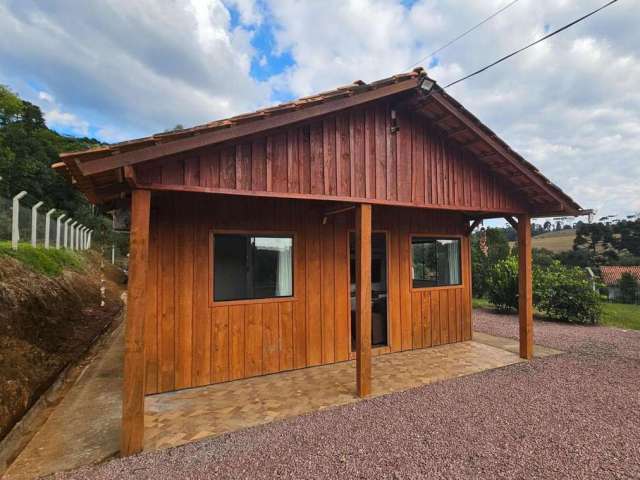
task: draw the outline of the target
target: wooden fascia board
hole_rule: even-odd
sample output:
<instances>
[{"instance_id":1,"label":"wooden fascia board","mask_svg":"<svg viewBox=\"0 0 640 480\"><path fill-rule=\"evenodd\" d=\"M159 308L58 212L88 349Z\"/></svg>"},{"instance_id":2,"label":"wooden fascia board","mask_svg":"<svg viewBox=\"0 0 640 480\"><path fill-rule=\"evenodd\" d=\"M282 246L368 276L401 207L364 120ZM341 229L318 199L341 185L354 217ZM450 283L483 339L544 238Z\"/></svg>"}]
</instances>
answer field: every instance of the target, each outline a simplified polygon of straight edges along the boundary
<instances>
[{"instance_id":1,"label":"wooden fascia board","mask_svg":"<svg viewBox=\"0 0 640 480\"><path fill-rule=\"evenodd\" d=\"M158 158L204 147L213 144L219 143L285 126L329 114L337 111L356 106L389 96L408 91L417 87L423 77L417 77L355 95L330 101L317 105L269 117L244 124L240 124L178 140L151 146L128 152L83 162L76 163L84 176L93 175L128 165L133 165Z\"/></svg>"},{"instance_id":2,"label":"wooden fascia board","mask_svg":"<svg viewBox=\"0 0 640 480\"><path fill-rule=\"evenodd\" d=\"M467 119L465 115L449 103L439 92L435 92L430 97L437 102L439 106L445 109L453 115L460 121L467 126L477 135L488 144L497 152L506 159L525 176L541 188L548 194L562 205L566 202L548 185L528 169L501 145L489 136L478 126Z\"/></svg>"}]
</instances>

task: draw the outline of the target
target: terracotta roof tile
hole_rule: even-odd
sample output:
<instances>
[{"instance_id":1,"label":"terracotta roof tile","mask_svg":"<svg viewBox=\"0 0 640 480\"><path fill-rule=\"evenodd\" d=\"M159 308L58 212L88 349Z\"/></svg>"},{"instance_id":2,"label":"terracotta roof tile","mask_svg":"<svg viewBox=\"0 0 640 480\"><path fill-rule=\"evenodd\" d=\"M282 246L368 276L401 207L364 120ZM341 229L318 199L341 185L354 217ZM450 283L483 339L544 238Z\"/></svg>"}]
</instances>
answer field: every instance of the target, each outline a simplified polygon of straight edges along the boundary
<instances>
[{"instance_id":1,"label":"terracotta roof tile","mask_svg":"<svg viewBox=\"0 0 640 480\"><path fill-rule=\"evenodd\" d=\"M79 157L99 151L107 154L117 152L122 146L131 147L139 144L140 148L156 141L161 141L168 138L175 139L196 135L205 131L209 131L221 128L227 128L236 124L251 121L257 121L271 115L280 114L338 98L353 95L419 76L426 76L424 70L420 67L409 72L393 76L367 84L360 80L355 81L354 83L316 94L300 98L273 106L241 114L225 119L216 120L205 124L170 132L162 132L146 137L126 141L93 149L76 152L64 153L60 155L61 159Z\"/></svg>"},{"instance_id":2,"label":"terracotta roof tile","mask_svg":"<svg viewBox=\"0 0 640 480\"><path fill-rule=\"evenodd\" d=\"M606 285L615 285L620 279L623 273L630 273L640 282L640 266L603 266L599 268L601 272L601 277L603 281Z\"/></svg>"}]
</instances>

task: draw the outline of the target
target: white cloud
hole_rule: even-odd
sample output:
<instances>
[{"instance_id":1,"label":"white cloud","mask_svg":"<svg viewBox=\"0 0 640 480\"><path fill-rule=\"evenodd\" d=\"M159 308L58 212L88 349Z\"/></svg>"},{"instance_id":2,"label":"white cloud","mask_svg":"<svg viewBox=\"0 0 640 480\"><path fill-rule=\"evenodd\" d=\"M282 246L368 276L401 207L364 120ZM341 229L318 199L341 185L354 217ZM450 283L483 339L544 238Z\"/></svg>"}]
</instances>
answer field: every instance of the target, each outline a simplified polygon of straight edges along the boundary
<instances>
[{"instance_id":1,"label":"white cloud","mask_svg":"<svg viewBox=\"0 0 640 480\"><path fill-rule=\"evenodd\" d=\"M87 136L89 133L89 123L77 117L75 114L61 111L54 107L53 109L44 111L44 116L49 127L56 130L68 131L77 136Z\"/></svg>"},{"instance_id":2,"label":"white cloud","mask_svg":"<svg viewBox=\"0 0 640 480\"><path fill-rule=\"evenodd\" d=\"M640 88L640 59L637 47L637 19L640 12L635 2L619 2L586 21L451 89L451 93L553 181L577 199L585 207L602 207L609 213L623 213L640 209ZM371 80L399 72L504 5L501 0L483 2L419 0L407 8L398 2L379 0L334 0L300 3L293 0L269 0L270 10L277 27L278 48L291 50L295 63L279 80L290 87L295 94L308 94L358 79ZM545 0L519 2L437 56L437 65L427 70L443 86L479 68L565 24L601 4L598 0L560 2Z\"/></svg>"},{"instance_id":3,"label":"white cloud","mask_svg":"<svg viewBox=\"0 0 640 480\"><path fill-rule=\"evenodd\" d=\"M39 91L36 96L41 102L41 109L48 126L53 129L62 131L79 136L89 136L89 122L80 118L73 113L64 111L62 106L57 103L54 96L48 92L44 91Z\"/></svg>"},{"instance_id":4,"label":"white cloud","mask_svg":"<svg viewBox=\"0 0 640 480\"><path fill-rule=\"evenodd\" d=\"M408 4L399 0L330 0L302 2L291 0L177 0L171 2L112 0L66 3L29 0L0 0L0 30L12 42L0 42L0 83L25 86L43 107L50 122L63 122L81 132L85 122L105 140L119 140L163 130L179 123L190 126L269 104L274 91L304 95L360 80L370 81L406 70L410 65L506 4L503 0L470 2L466 0L419 0ZM620 214L640 210L640 57L637 34L638 2L619 2L582 23L473 78L451 88L449 92L581 204ZM429 73L443 86L601 5L600 0L522 0L440 54ZM268 59L287 51L295 64L261 83L251 77L251 62L268 69ZM257 50L251 43L257 30L272 29L276 44Z\"/></svg>"},{"instance_id":5,"label":"white cloud","mask_svg":"<svg viewBox=\"0 0 640 480\"><path fill-rule=\"evenodd\" d=\"M241 22L245 25L260 25L263 20L263 16L255 0L224 0L226 5L236 8L239 13Z\"/></svg>"},{"instance_id":6,"label":"white cloud","mask_svg":"<svg viewBox=\"0 0 640 480\"><path fill-rule=\"evenodd\" d=\"M251 30L240 26L232 28L229 13L221 0L178 0L171 2L112 0L67 4L23 0L0 2L0 30L9 41L0 42L0 82L14 84L33 78L70 111L90 121L92 126L112 131L119 130L128 132L128 136L139 136L163 130L176 124L193 125L234 114L252 110L267 103L270 97L269 86L250 77L250 60L254 53L250 43Z\"/></svg>"},{"instance_id":7,"label":"white cloud","mask_svg":"<svg viewBox=\"0 0 640 480\"><path fill-rule=\"evenodd\" d=\"M48 103L52 103L55 101L53 96L47 92L41 91L39 92L38 93L38 98L43 101Z\"/></svg>"}]
</instances>

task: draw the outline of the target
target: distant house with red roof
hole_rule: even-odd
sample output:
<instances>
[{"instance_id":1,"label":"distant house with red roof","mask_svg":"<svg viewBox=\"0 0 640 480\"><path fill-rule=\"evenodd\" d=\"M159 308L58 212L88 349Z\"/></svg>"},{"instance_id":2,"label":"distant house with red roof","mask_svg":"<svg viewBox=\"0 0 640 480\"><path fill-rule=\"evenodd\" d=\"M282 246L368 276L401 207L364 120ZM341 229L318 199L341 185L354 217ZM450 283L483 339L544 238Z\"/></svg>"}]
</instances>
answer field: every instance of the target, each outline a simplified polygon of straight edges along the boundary
<instances>
[{"instance_id":1,"label":"distant house with red roof","mask_svg":"<svg viewBox=\"0 0 640 480\"><path fill-rule=\"evenodd\" d=\"M611 301L619 298L620 294L618 283L624 273L629 273L635 277L640 283L640 266L602 266L600 269L602 281L608 287L608 296Z\"/></svg>"}]
</instances>

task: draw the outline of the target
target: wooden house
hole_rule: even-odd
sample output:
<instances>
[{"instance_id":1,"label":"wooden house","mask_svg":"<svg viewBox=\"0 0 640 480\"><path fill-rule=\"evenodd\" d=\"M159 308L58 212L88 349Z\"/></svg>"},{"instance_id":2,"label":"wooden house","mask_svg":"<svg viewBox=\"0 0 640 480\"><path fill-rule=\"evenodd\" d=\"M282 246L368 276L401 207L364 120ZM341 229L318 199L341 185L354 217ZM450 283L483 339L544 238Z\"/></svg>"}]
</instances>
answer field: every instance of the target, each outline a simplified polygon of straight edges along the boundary
<instances>
[{"instance_id":1,"label":"wooden house","mask_svg":"<svg viewBox=\"0 0 640 480\"><path fill-rule=\"evenodd\" d=\"M420 70L416 70L368 84L361 82L280 105L192 128L64 155L54 167L64 172L93 203L131 202L130 273L125 355L122 452L128 454L142 449L144 395L355 359L357 394L365 397L371 390L371 356L472 339L470 232L482 218L505 218L517 228L520 264L520 355L532 357L531 216L577 215L581 208Z\"/></svg>"}]
</instances>

